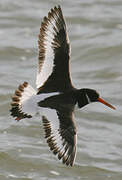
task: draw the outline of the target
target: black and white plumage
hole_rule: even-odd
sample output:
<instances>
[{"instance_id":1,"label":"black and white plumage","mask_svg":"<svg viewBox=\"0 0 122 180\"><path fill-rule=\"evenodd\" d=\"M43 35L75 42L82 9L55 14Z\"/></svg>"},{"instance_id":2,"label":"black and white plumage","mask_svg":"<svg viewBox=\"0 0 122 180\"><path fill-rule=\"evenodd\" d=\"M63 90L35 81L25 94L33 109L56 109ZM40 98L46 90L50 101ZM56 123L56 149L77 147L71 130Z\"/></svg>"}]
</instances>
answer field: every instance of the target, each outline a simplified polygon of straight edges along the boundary
<instances>
[{"instance_id":1,"label":"black and white plumage","mask_svg":"<svg viewBox=\"0 0 122 180\"><path fill-rule=\"evenodd\" d=\"M56 8L56 7L48 13L48 17L44 17L44 19L41 25L39 37L39 63L37 77L36 83L38 89L39 87L39 91L43 89L43 92L54 92L56 91L61 92L71 88L72 86L70 77L69 66L70 46L66 29L66 25L63 16L62 12L60 7Z\"/></svg>"},{"instance_id":2,"label":"black and white plumage","mask_svg":"<svg viewBox=\"0 0 122 180\"><path fill-rule=\"evenodd\" d=\"M63 163L65 163L68 165L70 164L72 167L75 158L76 152L76 139L77 141L76 128L74 122L72 118L70 119L71 115L72 117L72 112L68 111L62 113L62 112L50 109L46 115L47 116L42 116L43 123L45 132L45 137L49 146L51 151L56 155L57 154L59 159L62 159ZM57 115L59 120L58 122L57 120ZM71 124L67 123L71 121ZM64 120L68 122L66 123L64 121ZM53 120L52 118L53 116Z\"/></svg>"},{"instance_id":3,"label":"black and white plumage","mask_svg":"<svg viewBox=\"0 0 122 180\"><path fill-rule=\"evenodd\" d=\"M67 165L73 165L75 160L76 153L77 137L77 133L76 126L74 120L74 108L77 103L79 108L80 108L92 102L101 102L106 105L114 109L115 108L100 98L98 93L94 90L90 89L76 89L72 84L70 76L69 64L70 54L70 48L69 41L66 29L66 25L64 19L60 6L54 8L48 13L48 17L44 17L41 25L38 43L39 45L39 60L37 73L37 77L36 81L37 91L36 91L26 82L20 85L12 98L11 109L11 115L17 119L18 121L24 118L32 118L35 113L42 111L43 112L42 117L43 126L45 131L45 137L47 140L48 145L53 153Z\"/></svg>"}]
</instances>

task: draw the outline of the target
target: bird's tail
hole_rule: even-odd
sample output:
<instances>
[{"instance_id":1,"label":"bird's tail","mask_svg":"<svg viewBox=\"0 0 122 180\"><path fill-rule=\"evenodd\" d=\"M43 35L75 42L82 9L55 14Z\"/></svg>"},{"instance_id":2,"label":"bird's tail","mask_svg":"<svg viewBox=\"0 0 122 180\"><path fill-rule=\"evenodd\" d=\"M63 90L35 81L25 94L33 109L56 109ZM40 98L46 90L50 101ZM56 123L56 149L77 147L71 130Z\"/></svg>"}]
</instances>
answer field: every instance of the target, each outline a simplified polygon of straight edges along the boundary
<instances>
[{"instance_id":1,"label":"bird's tail","mask_svg":"<svg viewBox=\"0 0 122 180\"><path fill-rule=\"evenodd\" d=\"M18 121L24 118L31 118L37 111L37 104L35 100L36 95L36 91L26 82L22 83L24 84L19 85L18 89L15 92L12 98L12 101L11 106L12 106L10 111L12 116L16 118L17 121L18 119Z\"/></svg>"}]
</instances>

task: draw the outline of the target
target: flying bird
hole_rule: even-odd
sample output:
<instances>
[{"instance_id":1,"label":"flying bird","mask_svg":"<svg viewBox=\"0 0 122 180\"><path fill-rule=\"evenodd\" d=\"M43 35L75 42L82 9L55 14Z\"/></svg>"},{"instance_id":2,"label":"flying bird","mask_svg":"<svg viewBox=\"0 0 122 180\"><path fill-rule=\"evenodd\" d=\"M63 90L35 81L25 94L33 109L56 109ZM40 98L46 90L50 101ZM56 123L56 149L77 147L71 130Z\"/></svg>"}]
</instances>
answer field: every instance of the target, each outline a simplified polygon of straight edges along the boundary
<instances>
[{"instance_id":1,"label":"flying bird","mask_svg":"<svg viewBox=\"0 0 122 180\"><path fill-rule=\"evenodd\" d=\"M49 146L51 151L60 159L61 159L64 164L68 165L73 166L75 159L76 154L77 138L77 130L76 125L74 119L74 108L76 104L80 108L81 108L88 104L95 102L100 102L113 109L116 109L114 107L102 99L97 91L93 89L84 88L82 89L76 89L73 85L71 80L69 64L70 62L70 45L66 25L60 5L51 9L47 17L44 17L41 25L38 42L39 51L38 62L37 76L36 83L37 90L35 90L26 82L20 85L14 94L12 98L11 109L11 115L18 121L24 118L32 118L36 113L41 111L43 126L45 133L45 137Z\"/></svg>"}]
</instances>

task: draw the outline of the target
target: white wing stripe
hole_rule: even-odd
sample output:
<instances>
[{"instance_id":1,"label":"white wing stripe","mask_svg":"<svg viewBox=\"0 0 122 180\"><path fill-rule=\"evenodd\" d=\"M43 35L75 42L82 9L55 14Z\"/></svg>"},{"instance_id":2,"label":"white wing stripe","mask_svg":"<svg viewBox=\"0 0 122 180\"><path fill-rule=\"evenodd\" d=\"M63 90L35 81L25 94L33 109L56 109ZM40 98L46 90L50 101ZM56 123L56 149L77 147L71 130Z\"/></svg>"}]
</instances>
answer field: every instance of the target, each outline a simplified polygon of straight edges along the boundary
<instances>
[{"instance_id":1,"label":"white wing stripe","mask_svg":"<svg viewBox=\"0 0 122 180\"><path fill-rule=\"evenodd\" d=\"M37 88L38 88L43 85L43 84L48 78L51 74L52 73L54 64L53 65L54 55L54 51L52 45L53 40L56 33L54 29L54 23L55 25L54 19L51 19L52 24L53 23L52 25L49 21L48 23L45 31L44 43L45 55L44 63L42 67L41 72L38 74L37 72L37 78L36 82Z\"/></svg>"},{"instance_id":2,"label":"white wing stripe","mask_svg":"<svg viewBox=\"0 0 122 180\"><path fill-rule=\"evenodd\" d=\"M75 158L76 150L76 143L73 147L73 144L70 144L65 136L62 135L61 130L62 130L60 126L60 121L57 114L57 111L53 109L43 108L43 115L44 113L43 119L42 117L45 133L45 138L47 138L47 142L49 146L51 151L56 155L57 153L59 161L61 158L63 163L66 163L66 165L70 165L69 164L72 166L74 162ZM74 142L75 144L75 139Z\"/></svg>"},{"instance_id":3,"label":"white wing stripe","mask_svg":"<svg viewBox=\"0 0 122 180\"><path fill-rule=\"evenodd\" d=\"M56 142L58 148L61 149L63 148L62 141L62 137L60 135L58 129L59 131L59 126L60 126L56 111L57 110L47 108L43 108L43 113L46 117L46 118L50 120L51 132L51 136L49 136L48 140L50 137L55 137L51 139L55 141L53 142Z\"/></svg>"}]
</instances>

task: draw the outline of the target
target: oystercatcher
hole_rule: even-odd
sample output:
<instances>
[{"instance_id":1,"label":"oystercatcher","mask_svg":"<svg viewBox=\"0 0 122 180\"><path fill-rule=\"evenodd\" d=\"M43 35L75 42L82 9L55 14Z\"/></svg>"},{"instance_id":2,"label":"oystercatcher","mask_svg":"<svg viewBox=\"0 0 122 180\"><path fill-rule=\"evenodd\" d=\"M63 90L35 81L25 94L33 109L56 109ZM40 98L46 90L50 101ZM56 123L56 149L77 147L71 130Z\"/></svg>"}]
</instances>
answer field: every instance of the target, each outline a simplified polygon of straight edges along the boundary
<instances>
[{"instance_id":1,"label":"oystercatcher","mask_svg":"<svg viewBox=\"0 0 122 180\"><path fill-rule=\"evenodd\" d=\"M86 88L80 89L76 89L72 84L69 68L70 52L70 47L68 35L66 30L66 26L60 5L50 10L47 17L44 17L43 22L42 20L40 31L38 43L39 47L39 56L37 76L36 82L37 92L26 82L20 85L12 98L11 109L11 114L18 121L24 118L32 118L35 113L42 110L42 119L43 125L45 132L45 137L47 140L48 145L53 153L58 156L58 159L62 159L62 162L68 165L73 166L75 159L76 153L77 135L77 131L76 126L74 120L74 108L76 104L81 108L86 105L93 102L100 102L104 104L113 109L116 109L114 107L103 100L95 90Z\"/></svg>"}]
</instances>

